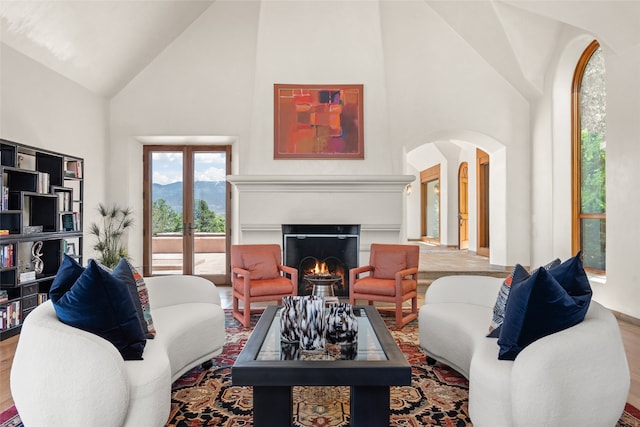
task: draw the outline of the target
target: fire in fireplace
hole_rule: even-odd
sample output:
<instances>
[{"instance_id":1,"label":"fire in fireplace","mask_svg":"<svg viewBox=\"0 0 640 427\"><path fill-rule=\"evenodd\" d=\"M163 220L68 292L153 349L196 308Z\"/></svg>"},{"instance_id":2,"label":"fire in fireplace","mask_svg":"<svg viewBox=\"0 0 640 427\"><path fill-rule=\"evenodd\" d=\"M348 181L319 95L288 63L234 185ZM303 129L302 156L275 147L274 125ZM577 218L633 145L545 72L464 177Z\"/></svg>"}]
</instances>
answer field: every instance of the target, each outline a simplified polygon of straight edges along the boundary
<instances>
[{"instance_id":1,"label":"fire in fireplace","mask_svg":"<svg viewBox=\"0 0 640 427\"><path fill-rule=\"evenodd\" d=\"M359 243L360 225L320 225L286 224L282 226L283 234L284 264L298 269L299 282L298 287L298 295L308 295L312 293L314 280L334 280L333 288L336 296L349 296L349 270L358 266Z\"/></svg>"}]
</instances>

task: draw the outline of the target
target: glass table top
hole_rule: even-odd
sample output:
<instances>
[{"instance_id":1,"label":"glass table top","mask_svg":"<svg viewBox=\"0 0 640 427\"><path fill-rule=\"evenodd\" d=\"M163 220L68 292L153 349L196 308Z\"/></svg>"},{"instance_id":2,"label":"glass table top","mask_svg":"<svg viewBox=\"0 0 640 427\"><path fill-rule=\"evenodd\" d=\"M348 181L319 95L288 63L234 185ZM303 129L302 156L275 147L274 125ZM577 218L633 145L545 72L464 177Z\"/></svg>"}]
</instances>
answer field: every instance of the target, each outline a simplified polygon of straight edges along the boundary
<instances>
[{"instance_id":1,"label":"glass table top","mask_svg":"<svg viewBox=\"0 0 640 427\"><path fill-rule=\"evenodd\" d=\"M280 308L276 313L271 323L255 360L271 361L276 360L363 360L371 361L389 360L380 343L364 309L355 307L354 312L358 323L357 346L348 348L327 344L324 350L311 352L300 351L297 343L281 343L280 336Z\"/></svg>"}]
</instances>

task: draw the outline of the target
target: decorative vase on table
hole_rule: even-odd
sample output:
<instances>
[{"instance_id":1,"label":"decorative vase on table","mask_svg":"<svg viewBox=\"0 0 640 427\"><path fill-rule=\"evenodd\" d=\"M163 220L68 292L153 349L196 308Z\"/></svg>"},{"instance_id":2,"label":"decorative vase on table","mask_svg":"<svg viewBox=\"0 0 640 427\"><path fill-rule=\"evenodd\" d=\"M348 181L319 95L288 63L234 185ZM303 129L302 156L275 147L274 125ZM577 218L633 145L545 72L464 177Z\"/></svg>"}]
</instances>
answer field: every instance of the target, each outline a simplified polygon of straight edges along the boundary
<instances>
[{"instance_id":1,"label":"decorative vase on table","mask_svg":"<svg viewBox=\"0 0 640 427\"><path fill-rule=\"evenodd\" d=\"M289 344L299 342L299 327L298 320L302 297L298 296L284 296L282 300L283 305L280 311L280 334L281 342Z\"/></svg>"},{"instance_id":2,"label":"decorative vase on table","mask_svg":"<svg viewBox=\"0 0 640 427\"><path fill-rule=\"evenodd\" d=\"M307 296L302 298L298 318L300 351L313 352L322 351L325 346L325 303L324 298L313 296Z\"/></svg>"},{"instance_id":3,"label":"decorative vase on table","mask_svg":"<svg viewBox=\"0 0 640 427\"><path fill-rule=\"evenodd\" d=\"M347 303L330 304L326 317L326 329L325 336L327 345L331 345L338 349L343 359L353 359L357 354L357 345L358 323L352 306Z\"/></svg>"}]
</instances>

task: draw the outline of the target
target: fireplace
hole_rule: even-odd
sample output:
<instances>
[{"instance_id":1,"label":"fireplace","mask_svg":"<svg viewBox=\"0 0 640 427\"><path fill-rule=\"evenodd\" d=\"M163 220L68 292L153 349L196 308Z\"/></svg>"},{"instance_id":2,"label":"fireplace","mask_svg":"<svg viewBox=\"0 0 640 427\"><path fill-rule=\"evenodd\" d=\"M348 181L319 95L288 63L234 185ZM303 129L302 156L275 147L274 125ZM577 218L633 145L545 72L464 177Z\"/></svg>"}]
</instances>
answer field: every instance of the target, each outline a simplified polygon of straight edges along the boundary
<instances>
[{"instance_id":1,"label":"fireplace","mask_svg":"<svg viewBox=\"0 0 640 427\"><path fill-rule=\"evenodd\" d=\"M298 289L298 295L310 295L313 288L312 282L306 278L336 278L333 288L336 296L349 296L349 269L358 267L360 225L349 225L285 224L282 226L283 242L283 264L297 269L299 278Z\"/></svg>"}]
</instances>

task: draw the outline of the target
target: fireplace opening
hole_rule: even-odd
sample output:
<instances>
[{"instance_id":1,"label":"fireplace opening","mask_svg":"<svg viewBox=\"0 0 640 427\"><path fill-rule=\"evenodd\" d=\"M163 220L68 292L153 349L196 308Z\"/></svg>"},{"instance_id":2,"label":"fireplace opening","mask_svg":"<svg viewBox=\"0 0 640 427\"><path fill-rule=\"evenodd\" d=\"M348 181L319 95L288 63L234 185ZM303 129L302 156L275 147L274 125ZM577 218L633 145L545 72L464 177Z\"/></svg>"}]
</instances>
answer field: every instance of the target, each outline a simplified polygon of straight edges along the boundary
<instances>
[{"instance_id":1,"label":"fireplace opening","mask_svg":"<svg viewBox=\"0 0 640 427\"><path fill-rule=\"evenodd\" d=\"M360 225L320 225L286 224L282 226L283 236L283 264L298 269L298 295L308 295L312 293L314 280L335 280L333 287L336 296L349 296L349 269L358 267Z\"/></svg>"}]
</instances>

